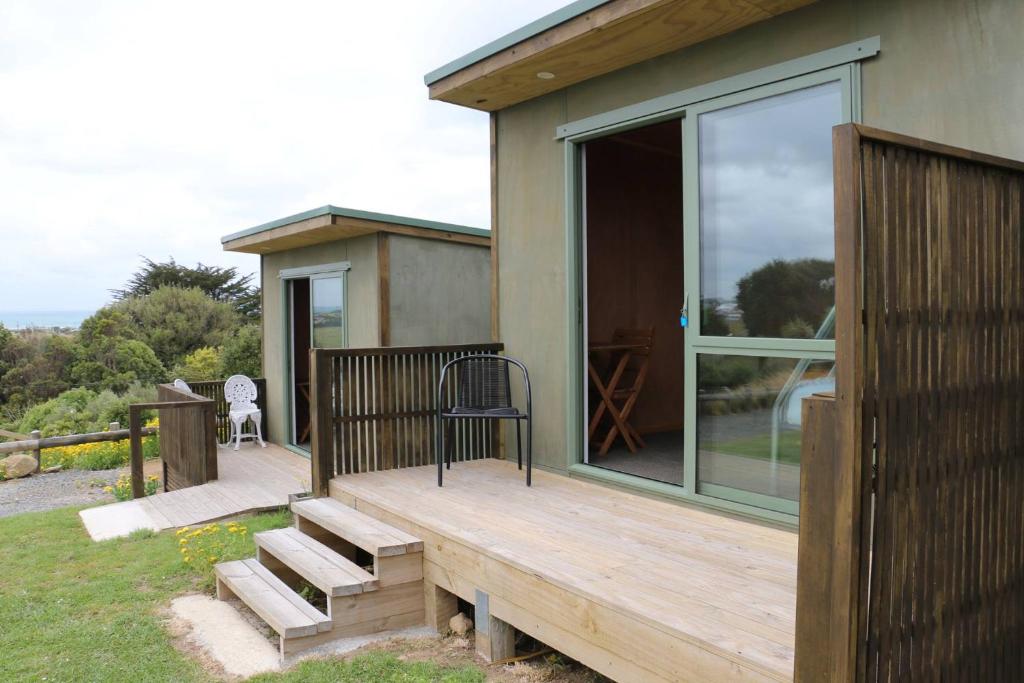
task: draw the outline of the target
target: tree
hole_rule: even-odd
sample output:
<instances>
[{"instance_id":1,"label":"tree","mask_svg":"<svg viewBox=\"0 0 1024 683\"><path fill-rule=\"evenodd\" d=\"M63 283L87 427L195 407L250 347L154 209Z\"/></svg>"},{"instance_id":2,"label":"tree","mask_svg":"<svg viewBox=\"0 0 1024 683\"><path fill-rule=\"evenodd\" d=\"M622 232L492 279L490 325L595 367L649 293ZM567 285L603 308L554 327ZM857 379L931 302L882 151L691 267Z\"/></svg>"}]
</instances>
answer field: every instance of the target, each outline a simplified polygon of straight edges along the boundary
<instances>
[{"instance_id":1,"label":"tree","mask_svg":"<svg viewBox=\"0 0 1024 683\"><path fill-rule=\"evenodd\" d=\"M130 319L133 335L148 345L156 354L165 367L176 367L189 354L202 347L219 347L238 328L239 318L230 304L213 300L198 288L184 289L172 286L163 286L146 295L127 299L115 304L113 308Z\"/></svg>"},{"instance_id":2,"label":"tree","mask_svg":"<svg viewBox=\"0 0 1024 683\"><path fill-rule=\"evenodd\" d=\"M78 347L70 368L71 379L77 384L123 392L134 382L155 383L166 380L166 368L151 347L140 338L139 327L127 313L117 307L108 306L101 309L81 323L78 338Z\"/></svg>"},{"instance_id":3,"label":"tree","mask_svg":"<svg viewBox=\"0 0 1024 683\"><path fill-rule=\"evenodd\" d=\"M737 303L743 314L743 321L751 336L768 337L784 337L783 328L794 321L805 321L813 327L821 324L834 303L834 262L820 259L801 259L790 261L776 259L743 277L738 284ZM790 325L786 332L805 331L806 327L797 327Z\"/></svg>"},{"instance_id":4,"label":"tree","mask_svg":"<svg viewBox=\"0 0 1024 683\"><path fill-rule=\"evenodd\" d=\"M0 378L0 403L6 403L9 408L19 409L53 397L70 388L72 384L71 367L80 354L80 347L72 336L61 334L51 334L28 339L14 338L0 351L0 355L10 354L10 367Z\"/></svg>"},{"instance_id":5,"label":"tree","mask_svg":"<svg viewBox=\"0 0 1024 683\"><path fill-rule=\"evenodd\" d=\"M254 378L262 375L262 333L259 325L249 324L239 329L235 334L228 337L224 344L222 351L222 367L221 376L225 378L235 374L241 374Z\"/></svg>"},{"instance_id":6,"label":"tree","mask_svg":"<svg viewBox=\"0 0 1024 683\"><path fill-rule=\"evenodd\" d=\"M252 284L253 274L240 275L235 267L207 266L201 263L192 268L179 264L172 258L166 262L158 263L143 256L143 266L132 275L124 289L110 290L116 301L147 296L164 287L174 287L182 289L198 289L215 301L230 304L242 317L258 321L261 313L260 290Z\"/></svg>"}]
</instances>

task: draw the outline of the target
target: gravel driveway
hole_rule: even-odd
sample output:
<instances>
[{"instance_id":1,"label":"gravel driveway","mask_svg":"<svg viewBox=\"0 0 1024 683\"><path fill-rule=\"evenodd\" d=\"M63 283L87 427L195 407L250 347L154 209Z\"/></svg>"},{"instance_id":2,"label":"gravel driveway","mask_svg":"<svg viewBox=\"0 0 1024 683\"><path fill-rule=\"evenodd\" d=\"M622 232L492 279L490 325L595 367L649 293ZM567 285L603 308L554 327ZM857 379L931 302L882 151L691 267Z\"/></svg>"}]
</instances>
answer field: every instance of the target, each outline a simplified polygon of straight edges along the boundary
<instances>
[{"instance_id":1,"label":"gravel driveway","mask_svg":"<svg viewBox=\"0 0 1024 683\"><path fill-rule=\"evenodd\" d=\"M114 469L97 471L69 470L48 474L39 474L24 478L0 481L0 518L27 512L41 511L70 506L75 506L114 501L114 496L103 491L103 487L114 483L118 476L127 469Z\"/></svg>"}]
</instances>

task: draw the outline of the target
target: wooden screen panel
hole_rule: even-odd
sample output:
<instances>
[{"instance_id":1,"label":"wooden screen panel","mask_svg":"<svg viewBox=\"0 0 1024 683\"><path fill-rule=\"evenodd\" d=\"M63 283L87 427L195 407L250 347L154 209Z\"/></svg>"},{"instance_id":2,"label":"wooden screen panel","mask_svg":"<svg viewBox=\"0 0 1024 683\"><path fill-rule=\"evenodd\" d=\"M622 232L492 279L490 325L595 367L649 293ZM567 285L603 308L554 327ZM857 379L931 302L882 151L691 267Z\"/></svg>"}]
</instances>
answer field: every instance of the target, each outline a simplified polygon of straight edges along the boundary
<instances>
[{"instance_id":1,"label":"wooden screen panel","mask_svg":"<svg viewBox=\"0 0 1024 683\"><path fill-rule=\"evenodd\" d=\"M218 479L214 407L210 400L196 394L177 389L172 385L165 384L157 386L157 396L159 402L188 402L188 405L172 405L158 410L159 419L160 455L163 465L164 491L170 491L206 483Z\"/></svg>"},{"instance_id":2,"label":"wooden screen panel","mask_svg":"<svg viewBox=\"0 0 1024 683\"><path fill-rule=\"evenodd\" d=\"M502 351L502 344L490 343L429 347L399 347L364 349L315 349L312 356L313 366L311 391L314 417L312 447L314 487L325 494L330 477L338 475L435 464L437 392L441 370L447 362L468 355ZM461 461L497 456L500 425L495 420L459 420L454 423L453 461ZM452 399L457 380L453 375L446 384Z\"/></svg>"},{"instance_id":3,"label":"wooden screen panel","mask_svg":"<svg viewBox=\"0 0 1024 683\"><path fill-rule=\"evenodd\" d=\"M836 129L837 181L855 189L837 189L837 283L838 433L853 496L836 498L849 509L853 522L848 539L853 573L848 582L852 624L850 664L857 680L1022 680L1024 676L1024 272L1024 168L1021 164L852 125Z\"/></svg>"}]
</instances>

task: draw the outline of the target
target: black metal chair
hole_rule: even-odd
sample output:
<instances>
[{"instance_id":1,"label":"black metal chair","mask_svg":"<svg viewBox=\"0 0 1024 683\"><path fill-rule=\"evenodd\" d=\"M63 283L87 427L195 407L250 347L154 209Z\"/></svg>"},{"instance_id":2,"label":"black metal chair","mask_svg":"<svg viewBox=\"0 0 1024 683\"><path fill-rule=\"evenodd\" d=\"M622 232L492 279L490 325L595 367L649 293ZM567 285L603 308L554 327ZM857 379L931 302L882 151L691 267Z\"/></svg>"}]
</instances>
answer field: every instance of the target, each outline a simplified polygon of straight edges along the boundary
<instances>
[{"instance_id":1,"label":"black metal chair","mask_svg":"<svg viewBox=\"0 0 1024 683\"><path fill-rule=\"evenodd\" d=\"M521 422L526 421L526 443L527 487L532 484L532 401L529 375L524 364L512 358L490 354L473 354L450 361L442 368L438 388L436 444L437 450L438 486L443 486L443 459L448 470L451 466L452 452L452 441L451 429L455 420L515 420L518 463L520 471L523 465ZM526 411L522 412L512 405L509 372L509 364L519 367L522 373L525 389ZM454 401L449 403L446 397L446 381L450 371L458 366L458 379L455 389Z\"/></svg>"}]
</instances>

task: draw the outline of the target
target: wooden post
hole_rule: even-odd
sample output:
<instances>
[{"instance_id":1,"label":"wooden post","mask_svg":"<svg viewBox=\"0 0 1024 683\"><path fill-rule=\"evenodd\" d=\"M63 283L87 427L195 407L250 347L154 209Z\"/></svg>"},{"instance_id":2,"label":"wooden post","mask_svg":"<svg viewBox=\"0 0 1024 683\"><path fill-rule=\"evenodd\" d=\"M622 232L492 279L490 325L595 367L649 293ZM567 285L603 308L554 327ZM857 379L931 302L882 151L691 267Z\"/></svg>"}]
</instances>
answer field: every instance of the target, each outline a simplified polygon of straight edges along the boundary
<instances>
[{"instance_id":1,"label":"wooden post","mask_svg":"<svg viewBox=\"0 0 1024 683\"><path fill-rule=\"evenodd\" d=\"M218 479L218 463L217 454L218 444L217 440L216 405L214 401L210 400L202 404L201 408L203 416L204 436L206 467L206 481L213 481Z\"/></svg>"},{"instance_id":2,"label":"wooden post","mask_svg":"<svg viewBox=\"0 0 1024 683\"><path fill-rule=\"evenodd\" d=\"M320 349L311 349L310 354L311 401L310 406L312 428L311 435L311 469L312 487L314 495L320 497L329 496L329 483L334 474L333 424L334 408L331 375L332 359Z\"/></svg>"},{"instance_id":3,"label":"wooden post","mask_svg":"<svg viewBox=\"0 0 1024 683\"><path fill-rule=\"evenodd\" d=\"M36 461L36 466L34 472L38 473L41 469L41 454L42 450L38 444L41 434L40 430L33 430L30 434L30 438L36 441L37 445L33 452L34 457Z\"/></svg>"},{"instance_id":4,"label":"wooden post","mask_svg":"<svg viewBox=\"0 0 1024 683\"><path fill-rule=\"evenodd\" d=\"M132 404L129 408L129 425L130 459L133 498L141 498L145 496L143 473L143 457L141 439L141 408Z\"/></svg>"},{"instance_id":5,"label":"wooden post","mask_svg":"<svg viewBox=\"0 0 1024 683\"><path fill-rule=\"evenodd\" d=\"M835 501L837 472L836 407L834 394L817 394L804 399L802 403L803 434L801 451L800 486L800 515L796 615L795 682L830 681L833 613L837 606L833 599L832 585L835 571L832 548L836 514Z\"/></svg>"},{"instance_id":6,"label":"wooden post","mask_svg":"<svg viewBox=\"0 0 1024 683\"><path fill-rule=\"evenodd\" d=\"M426 624L442 634L448 630L451 618L458 614L458 599L456 595L434 584L423 580L426 615Z\"/></svg>"},{"instance_id":7,"label":"wooden post","mask_svg":"<svg viewBox=\"0 0 1024 683\"><path fill-rule=\"evenodd\" d=\"M478 589L476 595L474 622L475 632L475 649L486 661L491 662L510 658L515 656L515 636L513 627L505 622L492 616L489 607L489 595Z\"/></svg>"}]
</instances>

